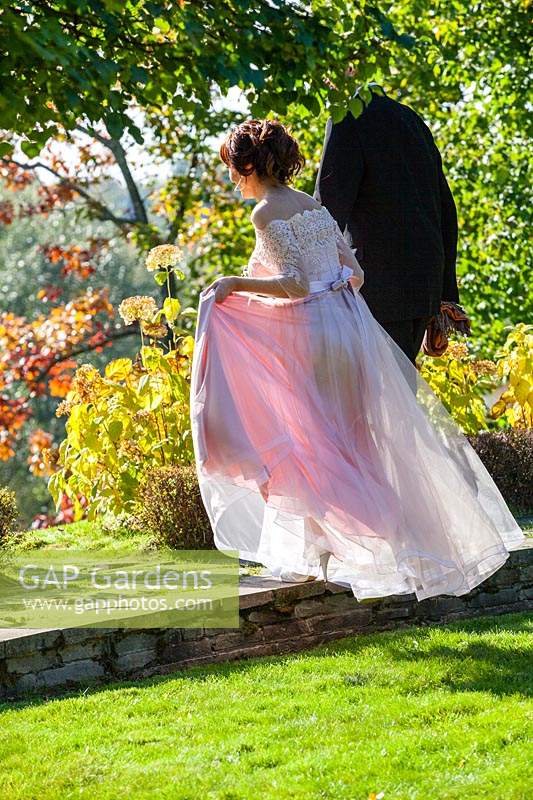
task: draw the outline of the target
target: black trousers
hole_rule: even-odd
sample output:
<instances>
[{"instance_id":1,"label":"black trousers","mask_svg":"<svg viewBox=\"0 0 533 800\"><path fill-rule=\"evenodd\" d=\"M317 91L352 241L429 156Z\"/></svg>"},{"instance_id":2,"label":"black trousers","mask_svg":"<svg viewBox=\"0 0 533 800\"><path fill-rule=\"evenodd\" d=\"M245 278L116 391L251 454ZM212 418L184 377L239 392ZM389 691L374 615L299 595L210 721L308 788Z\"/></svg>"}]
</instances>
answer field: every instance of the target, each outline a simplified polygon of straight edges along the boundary
<instances>
[{"instance_id":1,"label":"black trousers","mask_svg":"<svg viewBox=\"0 0 533 800\"><path fill-rule=\"evenodd\" d=\"M382 326L396 343L404 352L414 365L416 365L416 358L420 350L426 328L431 316L426 316L413 319L388 321L379 322Z\"/></svg>"}]
</instances>

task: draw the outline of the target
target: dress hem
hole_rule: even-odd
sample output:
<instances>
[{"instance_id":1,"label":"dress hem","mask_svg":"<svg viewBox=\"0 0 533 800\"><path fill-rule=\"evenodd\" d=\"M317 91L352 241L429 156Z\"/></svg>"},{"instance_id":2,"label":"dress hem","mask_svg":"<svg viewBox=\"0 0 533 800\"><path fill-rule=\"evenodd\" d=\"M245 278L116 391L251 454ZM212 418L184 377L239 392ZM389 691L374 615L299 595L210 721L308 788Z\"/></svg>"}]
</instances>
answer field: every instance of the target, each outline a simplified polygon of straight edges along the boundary
<instances>
[{"instance_id":1,"label":"dress hem","mask_svg":"<svg viewBox=\"0 0 533 800\"><path fill-rule=\"evenodd\" d=\"M369 598L386 598L396 595L415 594L418 601L440 595L460 596L467 594L496 572L505 564L514 548L510 550L504 545L494 545L483 550L478 560L464 569L460 569L456 563L442 560L432 554L416 550L404 550L397 562L397 570L384 573L364 567L365 577L354 578L350 576L350 562L344 559L342 563L342 571L336 579L333 573L327 582L349 587L357 600ZM449 567L449 576L458 575L461 581L451 588L449 580L443 581L443 574L438 575L435 570L422 581L409 566L408 561L413 558L426 559L434 563ZM239 558L257 563L264 563L256 557L256 552L239 550ZM319 563L315 564L308 564L308 570L303 569L303 574L319 576ZM381 588L375 577L388 574L390 579L388 587L383 582ZM284 570L302 571L302 564L297 570L293 564L279 567ZM525 540L524 536L516 542L517 547Z\"/></svg>"}]
</instances>

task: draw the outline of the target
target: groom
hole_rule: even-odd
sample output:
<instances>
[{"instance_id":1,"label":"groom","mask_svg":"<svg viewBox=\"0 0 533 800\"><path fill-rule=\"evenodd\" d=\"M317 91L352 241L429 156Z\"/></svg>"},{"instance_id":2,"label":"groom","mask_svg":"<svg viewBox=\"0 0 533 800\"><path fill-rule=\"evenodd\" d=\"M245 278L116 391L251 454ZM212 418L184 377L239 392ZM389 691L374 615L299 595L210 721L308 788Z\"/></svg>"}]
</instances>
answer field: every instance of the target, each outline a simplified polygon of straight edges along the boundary
<instances>
[{"instance_id":1,"label":"groom","mask_svg":"<svg viewBox=\"0 0 533 800\"><path fill-rule=\"evenodd\" d=\"M330 117L327 124L323 153L313 196L328 209L351 245L365 273L365 281L360 291L373 315L414 364L421 345L427 324L431 316L439 312L441 300L459 301L455 267L458 229L456 207L442 168L441 157L428 127L410 107L373 91L369 102L357 119L349 112L341 122L333 124Z\"/></svg>"}]
</instances>

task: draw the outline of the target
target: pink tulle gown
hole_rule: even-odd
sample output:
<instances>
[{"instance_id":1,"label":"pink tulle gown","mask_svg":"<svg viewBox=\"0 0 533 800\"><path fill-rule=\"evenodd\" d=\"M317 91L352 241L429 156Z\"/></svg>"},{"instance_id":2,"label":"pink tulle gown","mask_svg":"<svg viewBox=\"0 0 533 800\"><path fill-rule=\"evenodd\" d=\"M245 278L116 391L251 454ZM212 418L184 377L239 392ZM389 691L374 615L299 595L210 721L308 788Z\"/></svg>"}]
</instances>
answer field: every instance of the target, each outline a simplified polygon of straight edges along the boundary
<instances>
[{"instance_id":1,"label":"pink tulle gown","mask_svg":"<svg viewBox=\"0 0 533 800\"><path fill-rule=\"evenodd\" d=\"M202 497L219 550L238 550L241 558L261 563L276 577L286 570L320 578L320 555L329 551L328 580L351 588L356 599L415 593L418 600L441 594L463 595L500 568L525 537L488 472L454 420L402 350L373 317L354 280L353 269L341 264L344 240L334 219L325 208L302 211L285 220L275 220L257 234L257 243L247 268L248 276L307 274L310 295L285 299L248 292L232 292L223 303L214 303L214 288L201 293L192 369L191 420L197 471Z\"/></svg>"}]
</instances>

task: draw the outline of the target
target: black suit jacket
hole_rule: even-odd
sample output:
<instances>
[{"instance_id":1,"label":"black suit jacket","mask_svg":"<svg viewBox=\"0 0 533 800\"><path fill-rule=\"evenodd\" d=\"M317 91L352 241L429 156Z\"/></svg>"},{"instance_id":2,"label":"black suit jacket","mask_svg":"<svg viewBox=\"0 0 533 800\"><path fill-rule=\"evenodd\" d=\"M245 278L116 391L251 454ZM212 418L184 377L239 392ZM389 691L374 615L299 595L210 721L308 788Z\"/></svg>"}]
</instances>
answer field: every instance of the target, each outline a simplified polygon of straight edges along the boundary
<instances>
[{"instance_id":1,"label":"black suit jacket","mask_svg":"<svg viewBox=\"0 0 533 800\"><path fill-rule=\"evenodd\" d=\"M365 281L360 290L374 316L380 321L409 319L438 313L441 300L459 301L455 267L457 247L457 215L454 200L443 172L441 157L428 127L411 108L384 95L372 93L372 99L357 119L349 112L342 122L331 125L324 149L315 191L315 198L325 205L340 226L351 246L357 248L356 255L365 273Z\"/></svg>"}]
</instances>

